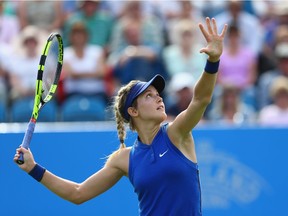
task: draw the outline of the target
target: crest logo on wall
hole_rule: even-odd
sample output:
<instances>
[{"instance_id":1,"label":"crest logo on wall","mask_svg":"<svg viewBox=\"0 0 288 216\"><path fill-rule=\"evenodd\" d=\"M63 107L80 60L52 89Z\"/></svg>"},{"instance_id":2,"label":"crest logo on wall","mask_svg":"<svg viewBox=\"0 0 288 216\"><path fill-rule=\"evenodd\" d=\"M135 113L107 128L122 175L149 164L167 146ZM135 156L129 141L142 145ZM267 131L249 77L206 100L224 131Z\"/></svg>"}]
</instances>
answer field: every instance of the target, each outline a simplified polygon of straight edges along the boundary
<instances>
[{"instance_id":1,"label":"crest logo on wall","mask_svg":"<svg viewBox=\"0 0 288 216\"><path fill-rule=\"evenodd\" d=\"M263 177L249 166L244 164L236 157L223 151L218 151L209 143L200 143L197 147L197 152L200 170L201 185L202 191L202 203L204 208L223 209L228 209L233 204L239 205L239 206L252 203L258 199L261 195L261 194L270 189L269 185Z\"/></svg>"}]
</instances>

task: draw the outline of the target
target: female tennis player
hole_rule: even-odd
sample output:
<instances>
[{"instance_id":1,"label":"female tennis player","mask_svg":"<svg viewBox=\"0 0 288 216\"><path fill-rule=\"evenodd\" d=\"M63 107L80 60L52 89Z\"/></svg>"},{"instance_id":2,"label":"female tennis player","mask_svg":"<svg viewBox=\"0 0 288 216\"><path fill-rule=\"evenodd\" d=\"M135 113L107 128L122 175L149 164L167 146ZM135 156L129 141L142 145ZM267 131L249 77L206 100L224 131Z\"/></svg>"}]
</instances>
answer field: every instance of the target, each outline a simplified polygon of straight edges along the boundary
<instances>
[{"instance_id":1,"label":"female tennis player","mask_svg":"<svg viewBox=\"0 0 288 216\"><path fill-rule=\"evenodd\" d=\"M202 215L201 204L201 192L195 147L191 131L198 123L211 99L216 80L220 57L223 49L223 41L227 28L226 24L220 34L217 33L217 27L215 19L206 18L206 29L200 22L199 27L207 42L207 46L201 49L200 53L206 53L208 57L204 71L194 88L194 96L187 109L178 115L173 122L164 123L166 119L165 106L159 94L164 90L165 82L161 76L157 75L147 82L133 81L120 89L116 97L114 106L119 140L121 144L119 149L109 157L103 168L81 183L77 183L63 179L53 174L35 162L31 151L23 148L18 148L14 158L16 162L21 151L24 155L24 164L19 166L54 193L63 198L76 204L80 204L97 196L109 189L123 176L127 176L132 184L138 196L139 204L139 215L162 216L166 215L197 216ZM124 124L129 124L130 128L138 133L138 137L132 147L126 147L124 143L126 134Z\"/></svg>"}]
</instances>

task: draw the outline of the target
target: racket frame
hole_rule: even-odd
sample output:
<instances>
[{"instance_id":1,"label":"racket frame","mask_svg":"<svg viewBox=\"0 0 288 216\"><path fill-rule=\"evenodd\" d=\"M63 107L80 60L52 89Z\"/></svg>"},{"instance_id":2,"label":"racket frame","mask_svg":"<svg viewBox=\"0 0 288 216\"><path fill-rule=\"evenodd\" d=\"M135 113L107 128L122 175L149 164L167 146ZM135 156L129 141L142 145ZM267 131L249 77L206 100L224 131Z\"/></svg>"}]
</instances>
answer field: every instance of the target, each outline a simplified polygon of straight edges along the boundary
<instances>
[{"instance_id":1,"label":"racket frame","mask_svg":"<svg viewBox=\"0 0 288 216\"><path fill-rule=\"evenodd\" d=\"M36 122L38 118L40 110L42 109L44 105L52 99L54 94L56 93L58 82L59 81L63 64L63 42L62 38L60 34L56 32L50 34L47 40L41 55L38 70L36 83L35 92L34 102L32 114L25 133L24 137L20 146L26 148L24 149L29 149L33 133L34 133ZM45 65L46 59L50 49L52 42L55 37L57 38L58 42L58 51L57 66L53 83L49 89L49 93L42 99L43 89L43 76ZM24 157L21 151L19 157L16 162L20 165L24 163Z\"/></svg>"}]
</instances>

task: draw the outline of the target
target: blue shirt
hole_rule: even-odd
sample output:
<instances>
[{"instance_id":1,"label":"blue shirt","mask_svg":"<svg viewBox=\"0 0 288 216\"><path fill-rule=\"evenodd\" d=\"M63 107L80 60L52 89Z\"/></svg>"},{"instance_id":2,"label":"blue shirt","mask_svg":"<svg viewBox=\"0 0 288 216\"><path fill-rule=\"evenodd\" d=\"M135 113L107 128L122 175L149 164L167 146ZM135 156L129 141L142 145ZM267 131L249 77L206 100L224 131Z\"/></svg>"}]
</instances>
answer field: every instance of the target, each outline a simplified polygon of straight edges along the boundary
<instances>
[{"instance_id":1,"label":"blue shirt","mask_svg":"<svg viewBox=\"0 0 288 216\"><path fill-rule=\"evenodd\" d=\"M198 166L183 155L180 151L169 139L166 130L167 124L162 126L150 146L141 142L138 137L131 150L129 162L129 178L138 197L139 203L139 212L141 216L201 216L201 193Z\"/></svg>"}]
</instances>

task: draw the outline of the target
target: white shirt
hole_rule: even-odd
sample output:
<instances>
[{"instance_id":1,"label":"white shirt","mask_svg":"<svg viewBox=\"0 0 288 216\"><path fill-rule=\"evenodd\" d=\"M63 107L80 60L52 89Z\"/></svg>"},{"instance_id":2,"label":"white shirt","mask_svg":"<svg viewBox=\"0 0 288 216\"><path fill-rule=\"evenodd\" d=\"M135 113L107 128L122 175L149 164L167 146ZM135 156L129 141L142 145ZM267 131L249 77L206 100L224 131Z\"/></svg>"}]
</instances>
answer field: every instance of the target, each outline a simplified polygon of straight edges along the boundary
<instances>
[{"instance_id":1,"label":"white shirt","mask_svg":"<svg viewBox=\"0 0 288 216\"><path fill-rule=\"evenodd\" d=\"M288 126L288 109L284 110L281 109L277 106L273 104L265 107L260 111L259 118L259 122L261 125L274 126Z\"/></svg>"},{"instance_id":2,"label":"white shirt","mask_svg":"<svg viewBox=\"0 0 288 216\"><path fill-rule=\"evenodd\" d=\"M26 89L34 89L35 87L37 74L38 70L39 60L39 56L33 57L35 58L30 58L23 56L19 56L17 57L13 57L10 62L9 60L9 65L8 70L12 73L10 74L16 75L21 82L21 86Z\"/></svg>"},{"instance_id":3,"label":"white shirt","mask_svg":"<svg viewBox=\"0 0 288 216\"><path fill-rule=\"evenodd\" d=\"M85 49L83 58L77 57L72 47L68 47L64 49L64 62L69 64L74 72L79 74L88 72L95 73L97 68L99 59L103 55L103 50L100 46L94 45L87 45ZM104 80L87 78L88 79L73 79L67 78L64 82L64 88L66 93L81 93L86 94L101 93L105 92Z\"/></svg>"}]
</instances>

